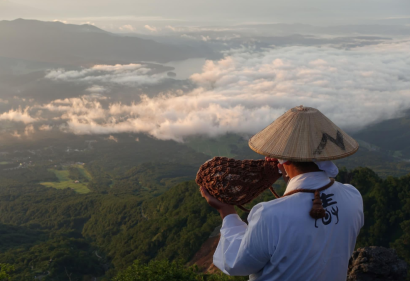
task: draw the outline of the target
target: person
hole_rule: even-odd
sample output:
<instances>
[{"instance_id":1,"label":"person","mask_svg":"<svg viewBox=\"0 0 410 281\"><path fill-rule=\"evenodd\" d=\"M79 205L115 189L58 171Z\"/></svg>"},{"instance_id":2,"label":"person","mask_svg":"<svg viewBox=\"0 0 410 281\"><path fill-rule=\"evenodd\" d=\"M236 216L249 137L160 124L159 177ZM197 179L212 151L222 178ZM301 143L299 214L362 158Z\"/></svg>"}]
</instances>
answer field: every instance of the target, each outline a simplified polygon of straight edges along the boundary
<instances>
[{"instance_id":1,"label":"person","mask_svg":"<svg viewBox=\"0 0 410 281\"><path fill-rule=\"evenodd\" d=\"M331 160L349 156L358 150L358 143L338 127L318 110L313 108L300 106L291 109L249 140L250 147L255 151L266 156L266 161L275 161L277 169L274 170L279 179L281 172L287 186L283 197L267 202L259 203L253 207L247 219L248 224L242 221L236 212L234 206L222 203L208 193L205 188L200 187L202 195L212 207L218 210L223 220L219 243L213 257L214 265L226 274L234 276L249 276L252 281L278 280L285 281L330 280L335 281L346 280L349 259L353 252L358 234L364 222L363 205L362 198L358 190L350 184L344 184L334 181L338 171L337 167Z\"/></svg>"}]
</instances>

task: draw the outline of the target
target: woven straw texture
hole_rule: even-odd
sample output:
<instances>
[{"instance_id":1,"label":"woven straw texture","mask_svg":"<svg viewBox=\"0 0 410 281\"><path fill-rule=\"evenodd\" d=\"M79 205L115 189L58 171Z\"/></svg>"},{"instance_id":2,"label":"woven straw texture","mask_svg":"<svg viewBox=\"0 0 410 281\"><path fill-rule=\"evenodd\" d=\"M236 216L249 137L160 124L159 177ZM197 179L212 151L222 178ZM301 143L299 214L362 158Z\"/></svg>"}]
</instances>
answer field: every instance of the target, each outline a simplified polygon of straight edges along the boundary
<instances>
[{"instance_id":1,"label":"woven straw texture","mask_svg":"<svg viewBox=\"0 0 410 281\"><path fill-rule=\"evenodd\" d=\"M242 205L248 203L259 195L265 190L271 187L277 178L278 170L275 163L262 160L239 160L223 157L216 157L208 161L201 166L196 177L196 183L200 186L204 187L211 195L220 201L232 205Z\"/></svg>"},{"instance_id":2,"label":"woven straw texture","mask_svg":"<svg viewBox=\"0 0 410 281\"><path fill-rule=\"evenodd\" d=\"M338 127L330 120L318 110L314 108L299 106L291 109L264 129L252 137L249 141L249 145L251 149L258 153L269 157L298 162L334 160L346 157L356 152L359 147L358 143L351 137Z\"/></svg>"}]
</instances>

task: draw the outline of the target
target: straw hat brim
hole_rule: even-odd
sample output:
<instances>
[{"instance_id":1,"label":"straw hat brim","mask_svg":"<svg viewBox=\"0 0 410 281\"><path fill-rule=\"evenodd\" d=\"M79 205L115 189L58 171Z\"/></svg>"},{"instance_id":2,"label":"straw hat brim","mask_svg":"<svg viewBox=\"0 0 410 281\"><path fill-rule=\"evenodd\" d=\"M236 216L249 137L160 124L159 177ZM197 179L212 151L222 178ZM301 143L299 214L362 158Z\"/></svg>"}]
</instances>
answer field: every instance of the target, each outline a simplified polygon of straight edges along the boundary
<instances>
[{"instance_id":1,"label":"straw hat brim","mask_svg":"<svg viewBox=\"0 0 410 281\"><path fill-rule=\"evenodd\" d=\"M349 156L357 152L359 145L354 139L336 125L318 110L314 108L300 106L292 108L250 139L248 143L251 149L259 154L274 158L299 162L322 161L341 159Z\"/></svg>"},{"instance_id":2,"label":"straw hat brim","mask_svg":"<svg viewBox=\"0 0 410 281\"><path fill-rule=\"evenodd\" d=\"M292 161L297 162L307 162L314 161L312 162L321 161L327 161L341 159L350 156L354 154L358 151L359 147L359 145L357 142L357 147L354 149L348 152L343 154L326 157L321 157L305 158L295 157L278 154L274 154L262 151L259 150L252 145L251 140L249 140L248 144L251 149L257 153L268 157L273 158Z\"/></svg>"}]
</instances>

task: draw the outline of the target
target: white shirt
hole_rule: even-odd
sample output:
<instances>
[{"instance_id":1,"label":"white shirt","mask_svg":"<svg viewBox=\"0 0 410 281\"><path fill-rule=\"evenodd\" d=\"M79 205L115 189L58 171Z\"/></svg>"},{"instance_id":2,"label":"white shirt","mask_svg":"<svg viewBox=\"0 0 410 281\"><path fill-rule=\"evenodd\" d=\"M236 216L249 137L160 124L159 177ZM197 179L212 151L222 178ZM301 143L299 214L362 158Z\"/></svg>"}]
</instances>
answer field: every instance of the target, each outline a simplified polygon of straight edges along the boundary
<instances>
[{"instance_id":1,"label":"white shirt","mask_svg":"<svg viewBox=\"0 0 410 281\"><path fill-rule=\"evenodd\" d=\"M337 281L346 280L347 276L348 261L353 252L358 234L364 222L363 205L362 198L358 190L351 185L335 182L331 187L321 192L322 204L326 211L326 218L316 220L310 217L309 212L312 207L313 193L297 193L289 196L258 204L253 207L248 217L248 225L243 222L236 213L226 216L223 221L220 240L213 259L214 264L225 273L234 276L241 276L250 275L250 280L255 281L275 280L286 281L328 280ZM287 187L286 192L298 189L316 189L324 186L331 181L324 172L314 172L299 175L291 179Z\"/></svg>"}]
</instances>

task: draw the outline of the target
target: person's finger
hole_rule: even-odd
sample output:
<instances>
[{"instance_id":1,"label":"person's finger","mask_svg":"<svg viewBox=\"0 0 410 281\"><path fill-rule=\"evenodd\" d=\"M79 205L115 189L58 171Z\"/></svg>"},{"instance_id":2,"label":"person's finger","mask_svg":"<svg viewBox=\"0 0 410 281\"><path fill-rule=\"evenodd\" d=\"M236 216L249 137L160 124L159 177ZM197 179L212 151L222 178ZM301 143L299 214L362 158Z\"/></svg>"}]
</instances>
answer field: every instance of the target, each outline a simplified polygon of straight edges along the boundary
<instances>
[{"instance_id":1,"label":"person's finger","mask_svg":"<svg viewBox=\"0 0 410 281\"><path fill-rule=\"evenodd\" d=\"M220 204L221 202L210 194L206 189L202 187L202 189L204 196L208 203L215 203Z\"/></svg>"},{"instance_id":2,"label":"person's finger","mask_svg":"<svg viewBox=\"0 0 410 281\"><path fill-rule=\"evenodd\" d=\"M201 189L201 193L205 196L205 195L207 192L207 190L203 187L199 188Z\"/></svg>"},{"instance_id":3,"label":"person's finger","mask_svg":"<svg viewBox=\"0 0 410 281\"><path fill-rule=\"evenodd\" d=\"M209 193L204 187L201 187L201 192L203 196L204 197L205 197L208 202L211 198L213 198Z\"/></svg>"},{"instance_id":4,"label":"person's finger","mask_svg":"<svg viewBox=\"0 0 410 281\"><path fill-rule=\"evenodd\" d=\"M265 161L270 162L277 162L279 161L275 158L267 157L265 157Z\"/></svg>"},{"instance_id":5,"label":"person's finger","mask_svg":"<svg viewBox=\"0 0 410 281\"><path fill-rule=\"evenodd\" d=\"M274 169L275 173L279 173L279 166L278 168L279 163L275 163L274 165Z\"/></svg>"}]
</instances>

